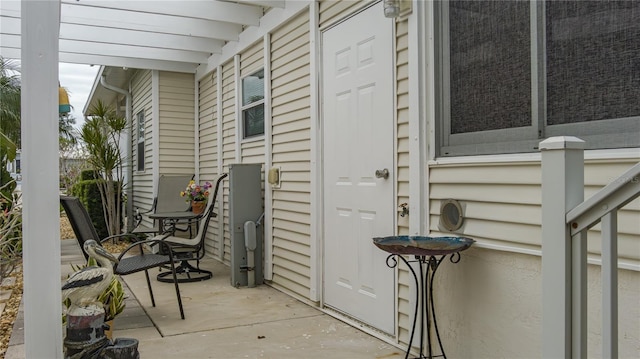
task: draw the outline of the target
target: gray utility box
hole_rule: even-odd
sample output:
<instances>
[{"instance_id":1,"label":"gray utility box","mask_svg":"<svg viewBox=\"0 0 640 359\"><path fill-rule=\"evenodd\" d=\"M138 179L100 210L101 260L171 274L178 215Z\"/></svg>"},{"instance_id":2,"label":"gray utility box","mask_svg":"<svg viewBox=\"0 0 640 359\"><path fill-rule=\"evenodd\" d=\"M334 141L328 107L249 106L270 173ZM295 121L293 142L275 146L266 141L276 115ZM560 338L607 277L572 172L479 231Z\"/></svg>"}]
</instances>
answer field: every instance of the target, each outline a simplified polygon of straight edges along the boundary
<instances>
[{"instance_id":1,"label":"gray utility box","mask_svg":"<svg viewBox=\"0 0 640 359\"><path fill-rule=\"evenodd\" d=\"M255 232L255 249L252 253L248 253L245 244L245 223L249 221L257 223L263 213L263 205L261 185L261 164L230 164L229 169L229 224L231 233L231 285L236 287L249 285L249 277L255 278L255 285L263 284L263 226L259 225L254 231L248 231L251 236ZM253 267L247 264L247 259L249 254L253 254L254 262Z\"/></svg>"}]
</instances>

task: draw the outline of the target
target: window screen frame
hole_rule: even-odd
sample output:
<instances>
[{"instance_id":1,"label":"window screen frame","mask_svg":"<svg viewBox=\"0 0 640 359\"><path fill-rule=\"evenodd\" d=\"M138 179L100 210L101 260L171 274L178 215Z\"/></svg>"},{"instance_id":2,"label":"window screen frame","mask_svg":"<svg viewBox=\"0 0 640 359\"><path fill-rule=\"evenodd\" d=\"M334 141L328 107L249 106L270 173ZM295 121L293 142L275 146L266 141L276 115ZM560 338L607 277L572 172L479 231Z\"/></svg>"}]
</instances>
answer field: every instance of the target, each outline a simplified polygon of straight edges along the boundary
<instances>
[{"instance_id":1,"label":"window screen frame","mask_svg":"<svg viewBox=\"0 0 640 359\"><path fill-rule=\"evenodd\" d=\"M462 133L452 133L451 115L450 76L449 1L438 1L434 4L435 42L435 106L437 139L438 143L436 155L440 157L534 152L538 151L538 143L547 137L567 135L575 136L585 140L587 149L634 147L640 146L640 116L573 123L569 124L546 125L546 64L545 55L546 47L545 2L529 1L530 17L530 60L531 81L530 85L531 119L529 126L512 128Z\"/></svg>"}]
</instances>

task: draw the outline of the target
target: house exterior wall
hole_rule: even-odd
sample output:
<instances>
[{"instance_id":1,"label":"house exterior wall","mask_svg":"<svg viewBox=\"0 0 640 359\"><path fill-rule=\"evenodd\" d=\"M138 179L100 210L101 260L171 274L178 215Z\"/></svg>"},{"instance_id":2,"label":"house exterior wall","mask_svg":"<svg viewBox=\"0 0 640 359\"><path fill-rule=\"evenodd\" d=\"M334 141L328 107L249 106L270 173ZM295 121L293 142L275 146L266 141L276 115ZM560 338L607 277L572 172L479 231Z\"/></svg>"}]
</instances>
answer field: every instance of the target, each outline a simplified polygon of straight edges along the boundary
<instances>
[{"instance_id":1,"label":"house exterior wall","mask_svg":"<svg viewBox=\"0 0 640 359\"><path fill-rule=\"evenodd\" d=\"M476 245L462 254L460 264L443 263L435 283L438 320L445 349L451 357L477 358L496 357L540 357L541 329L541 188L540 157L538 153L448 158L430 158L428 163L417 164L411 161L410 142L414 135L409 130L412 121L428 121L410 117L410 95L414 90L409 80L410 67L417 59L410 56L411 37L409 19L395 19L396 139L396 204L411 203L411 166L420 166L428 187L427 214L424 219L430 235L450 235L438 227L441 200L452 198L460 200L464 206L466 222L458 233L476 239ZM199 170L201 179L212 179L219 171L226 172L231 163L266 163L281 168L282 187L270 190L271 222L265 223L272 231L272 285L295 297L311 302L312 280L312 241L318 240L317 233L312 233L312 208L323 205L312 201L312 151L312 122L317 120L312 110L311 49L309 27L309 13L306 9L269 33L270 96L271 122L269 141L261 140L242 141L239 137L238 80L265 65L262 40L238 52L239 57L229 59L199 81ZM620 357L633 357L637 355L640 332L636 320L640 314L636 304L640 291L640 229L638 225L640 201L636 200L626 206L619 214L620 244ZM587 151L585 197L592 194L640 159L628 151L621 155L604 151ZM408 342L413 316L415 290L411 274L401 266L397 273L397 332L395 340L402 346ZM213 221L207 252L229 264L228 182L224 180L222 215L221 222ZM589 248L592 260L589 271L589 308L589 318L593 329L599 326L599 304L598 225L590 231ZM319 26L322 31L368 5L373 1L328 1L319 1ZM396 230L398 234L410 234L409 216L401 216L398 208ZM590 331L589 348L590 353L599 353L600 333L595 329ZM433 132L435 124L430 121L426 132ZM217 234L222 229L223 251Z\"/></svg>"},{"instance_id":2,"label":"house exterior wall","mask_svg":"<svg viewBox=\"0 0 640 359\"><path fill-rule=\"evenodd\" d=\"M219 80L222 84L222 93L218 95L222 97L222 107L221 111L222 121L222 141L221 145L223 172L228 173L230 164L238 163L236 156L236 85L235 64L233 60L222 65L221 75ZM229 194L229 185L228 181L223 181L224 186L222 194L224 204L222 208L224 229L223 233L224 241L223 251L221 258L225 264L230 264L230 242L229 209L228 202Z\"/></svg>"},{"instance_id":3,"label":"house exterior wall","mask_svg":"<svg viewBox=\"0 0 640 359\"><path fill-rule=\"evenodd\" d=\"M429 203L429 228L432 235L452 235L439 228L440 201L450 198L458 199L462 203L466 221L457 234L476 239L478 243L463 253L460 264L444 263L438 273L436 303L441 303L438 320L446 329L443 339L447 353L455 357L540 357L541 339L541 177L539 156L523 156L529 160L499 162L490 160L471 163L443 164L432 161L429 167L430 198ZM640 289L640 277L639 272L620 268L619 273L619 338L620 357L632 357L637 355L639 329L638 324L637 296ZM640 201L635 200L619 211L619 263L624 268L638 268L640 251L640 228L638 224ZM588 242L590 262L588 276L589 298L589 328L600 328L601 288L599 258L599 225L590 230ZM585 169L585 199L640 160L628 159L588 160ZM590 330L588 353L601 353L599 329ZM470 342L462 346L452 344L460 337L470 338Z\"/></svg>"},{"instance_id":4,"label":"house exterior wall","mask_svg":"<svg viewBox=\"0 0 640 359\"><path fill-rule=\"evenodd\" d=\"M158 105L159 115L159 127L158 131L159 145L158 169L160 175L189 174L195 174L194 115L194 100L195 96L194 87L194 74L187 74L161 71L158 76L159 86L159 101Z\"/></svg>"},{"instance_id":5,"label":"house exterior wall","mask_svg":"<svg viewBox=\"0 0 640 359\"><path fill-rule=\"evenodd\" d=\"M218 113L217 92L217 71L213 71L203 78L198 82L199 106L198 129L198 141L197 145L199 146L197 164L199 171L200 182L211 181L215 186L214 179L219 173ZM210 220L210 229L207 233L205 245L207 254L214 256L219 257L221 248L220 233L221 227L219 217ZM222 191L218 193L222 196Z\"/></svg>"},{"instance_id":6,"label":"house exterior wall","mask_svg":"<svg viewBox=\"0 0 640 359\"><path fill-rule=\"evenodd\" d=\"M153 163L152 143L156 140L153 133L152 120L153 115L152 92L152 72L147 70L138 70L132 77L130 82L132 97L132 115L135 119L132 140L132 158L137 158L137 126L137 115L140 111L144 111L145 121L145 171L137 171L135 165L133 173L133 187L135 188L133 202L133 209L137 208L142 212L149 210L153 203L154 196L152 167ZM144 224L151 227L151 222Z\"/></svg>"}]
</instances>

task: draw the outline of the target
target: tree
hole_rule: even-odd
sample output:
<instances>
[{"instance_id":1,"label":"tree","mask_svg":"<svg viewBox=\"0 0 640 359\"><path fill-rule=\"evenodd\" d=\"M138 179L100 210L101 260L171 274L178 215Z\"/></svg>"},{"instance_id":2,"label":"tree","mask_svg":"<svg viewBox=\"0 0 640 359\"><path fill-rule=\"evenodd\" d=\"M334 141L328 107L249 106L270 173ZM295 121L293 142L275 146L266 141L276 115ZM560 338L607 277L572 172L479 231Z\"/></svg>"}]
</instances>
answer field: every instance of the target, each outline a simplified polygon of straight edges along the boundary
<instances>
[{"instance_id":1,"label":"tree","mask_svg":"<svg viewBox=\"0 0 640 359\"><path fill-rule=\"evenodd\" d=\"M20 146L20 110L21 90L19 74L20 70L15 61L1 57L0 58L0 132L8 139L19 148Z\"/></svg>"},{"instance_id":2,"label":"tree","mask_svg":"<svg viewBox=\"0 0 640 359\"><path fill-rule=\"evenodd\" d=\"M11 198L11 194L16 187L16 183L11 183L12 179L6 168L7 163L15 159L17 149L20 143L20 90L19 69L14 61L5 59L0 56L0 181L1 191L5 197ZM5 208L4 204L1 208Z\"/></svg>"},{"instance_id":3,"label":"tree","mask_svg":"<svg viewBox=\"0 0 640 359\"><path fill-rule=\"evenodd\" d=\"M101 196L105 218L109 235L120 234L120 221L122 209L124 174L123 167L125 162L119 145L122 135L126 128L126 119L116 114L115 110L105 105L101 100L90 109L90 114L81 129L80 136L86 148L88 162L100 175L102 179L99 183L99 189Z\"/></svg>"}]
</instances>

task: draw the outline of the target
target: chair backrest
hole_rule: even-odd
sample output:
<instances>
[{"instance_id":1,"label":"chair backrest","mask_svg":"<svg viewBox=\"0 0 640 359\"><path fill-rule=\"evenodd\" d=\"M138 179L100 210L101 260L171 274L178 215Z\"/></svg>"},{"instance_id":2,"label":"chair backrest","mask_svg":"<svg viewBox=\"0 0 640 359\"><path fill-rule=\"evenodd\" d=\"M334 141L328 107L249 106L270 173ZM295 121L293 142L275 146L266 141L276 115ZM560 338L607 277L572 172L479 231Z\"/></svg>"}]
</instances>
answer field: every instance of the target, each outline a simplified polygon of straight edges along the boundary
<instances>
[{"instance_id":1,"label":"chair backrest","mask_svg":"<svg viewBox=\"0 0 640 359\"><path fill-rule=\"evenodd\" d=\"M96 230L86 209L77 197L67 196L60 196L60 201L66 213L80 247L83 248L85 241L92 239L99 243L101 239L98 235ZM86 259L88 259L88 254L83 250L82 252Z\"/></svg>"},{"instance_id":2,"label":"chair backrest","mask_svg":"<svg viewBox=\"0 0 640 359\"><path fill-rule=\"evenodd\" d=\"M228 174L224 173L218 176L216 183L214 187L215 189L209 193L208 201L200 221L198 230L197 235L193 238L194 244L198 243L202 246L204 246L204 242L209 224L210 219L213 213L217 196L222 180L228 176Z\"/></svg>"},{"instance_id":3,"label":"chair backrest","mask_svg":"<svg viewBox=\"0 0 640 359\"><path fill-rule=\"evenodd\" d=\"M171 212L186 211L190 208L190 203L180 196L180 192L185 190L190 181L194 176L190 174L188 175L161 175L158 180L154 212L158 213Z\"/></svg>"}]
</instances>

